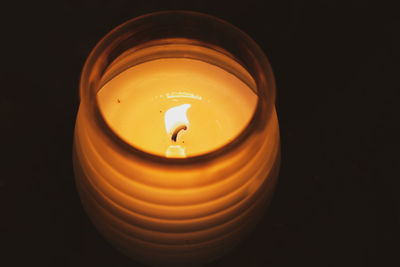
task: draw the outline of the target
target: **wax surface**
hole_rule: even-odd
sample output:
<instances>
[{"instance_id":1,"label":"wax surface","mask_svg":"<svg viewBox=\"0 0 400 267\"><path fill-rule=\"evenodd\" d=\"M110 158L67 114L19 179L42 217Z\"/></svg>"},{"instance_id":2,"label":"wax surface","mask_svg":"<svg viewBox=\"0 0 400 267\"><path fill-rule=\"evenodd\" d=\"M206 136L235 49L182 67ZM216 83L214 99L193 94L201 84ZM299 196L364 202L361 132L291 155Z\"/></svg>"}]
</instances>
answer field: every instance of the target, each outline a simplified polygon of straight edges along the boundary
<instances>
[{"instance_id":1,"label":"wax surface","mask_svg":"<svg viewBox=\"0 0 400 267\"><path fill-rule=\"evenodd\" d=\"M219 67L199 60L184 58L165 58L150 61L133 66L118 74L109 81L99 90L97 97L100 109L106 121L116 134L126 142L146 152L167 157L186 157L200 155L217 149L233 140L247 125L255 110L257 102L257 95L243 82L234 75Z\"/></svg>"}]
</instances>

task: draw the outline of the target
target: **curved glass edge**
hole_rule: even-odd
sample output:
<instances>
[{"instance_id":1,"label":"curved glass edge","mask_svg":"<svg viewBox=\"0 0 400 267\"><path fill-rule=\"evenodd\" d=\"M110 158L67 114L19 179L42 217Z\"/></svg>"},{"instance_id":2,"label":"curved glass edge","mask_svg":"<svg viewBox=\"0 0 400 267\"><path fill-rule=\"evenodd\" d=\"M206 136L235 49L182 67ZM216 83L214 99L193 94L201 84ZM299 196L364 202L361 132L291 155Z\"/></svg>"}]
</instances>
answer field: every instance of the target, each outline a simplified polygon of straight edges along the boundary
<instances>
[{"instance_id":1,"label":"curved glass edge","mask_svg":"<svg viewBox=\"0 0 400 267\"><path fill-rule=\"evenodd\" d=\"M98 129L114 148L129 158L151 161L155 163L174 165L188 165L205 163L234 151L245 143L246 139L250 137L252 133L263 129L268 123L275 108L275 82L271 67L263 52L253 40L238 28L218 18L212 16L190 11L163 11L145 15L132 19L117 27L105 36L94 48L86 61L82 72L80 84L80 94L81 106L93 119L89 120L92 126ZM114 60L127 50L147 43L169 38L172 40L178 38L206 44L219 52L227 54L246 69L255 81L257 93L259 98L256 109L251 120L241 133L231 142L213 151L200 155L184 158L168 158L145 152L130 145L117 136L105 121L97 105L96 95L101 86L102 77ZM210 34L210 27L219 34ZM184 22L189 22L190 27L176 27L186 25Z\"/></svg>"}]
</instances>

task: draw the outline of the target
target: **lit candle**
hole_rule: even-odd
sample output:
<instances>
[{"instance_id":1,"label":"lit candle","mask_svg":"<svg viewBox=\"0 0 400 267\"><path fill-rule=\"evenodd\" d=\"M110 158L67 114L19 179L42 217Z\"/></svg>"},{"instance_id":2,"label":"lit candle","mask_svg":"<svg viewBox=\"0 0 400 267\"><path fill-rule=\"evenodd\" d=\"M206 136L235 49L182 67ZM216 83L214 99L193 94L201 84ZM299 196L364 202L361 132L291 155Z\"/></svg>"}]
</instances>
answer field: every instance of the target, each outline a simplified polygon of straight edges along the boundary
<instances>
[{"instance_id":1,"label":"lit candle","mask_svg":"<svg viewBox=\"0 0 400 267\"><path fill-rule=\"evenodd\" d=\"M274 104L275 90L272 73L267 60L259 48L243 33L223 22L205 15L187 12L163 12L132 20L113 31L99 43L89 57L82 72L80 92L81 100L76 122L73 154L76 184L85 210L100 233L117 248L134 259L155 266L197 266L219 257L238 244L254 226L270 202L277 179L279 167L279 129ZM212 31L219 33L208 40L207 34Z\"/></svg>"},{"instance_id":2,"label":"lit candle","mask_svg":"<svg viewBox=\"0 0 400 267\"><path fill-rule=\"evenodd\" d=\"M105 119L117 134L128 143L147 152L168 157L184 157L200 155L216 149L232 141L243 129L249 122L257 104L257 96L248 86L236 76L221 68L203 61L185 58L169 58L150 61L134 66L122 72L104 85L98 94L99 105ZM151 47L146 50L158 50L160 47ZM186 49L180 44L180 49Z\"/></svg>"}]
</instances>

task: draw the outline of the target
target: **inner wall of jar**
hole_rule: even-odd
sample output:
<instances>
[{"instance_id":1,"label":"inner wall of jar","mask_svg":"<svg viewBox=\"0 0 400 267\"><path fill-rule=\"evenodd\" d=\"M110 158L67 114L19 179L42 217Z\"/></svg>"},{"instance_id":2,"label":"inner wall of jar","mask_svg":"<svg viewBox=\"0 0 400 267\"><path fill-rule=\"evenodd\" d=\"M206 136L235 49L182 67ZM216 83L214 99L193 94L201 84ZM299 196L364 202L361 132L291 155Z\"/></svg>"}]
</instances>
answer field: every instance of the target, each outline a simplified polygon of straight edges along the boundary
<instances>
[{"instance_id":1,"label":"inner wall of jar","mask_svg":"<svg viewBox=\"0 0 400 267\"><path fill-rule=\"evenodd\" d=\"M130 145L147 153L169 158L184 158L198 156L217 150L232 141L247 127L255 112L258 101L256 83L248 72L235 60L226 53L182 39L169 39L150 43L126 51L114 60L105 71L100 82L100 89L97 94L97 104L105 121L113 132L120 138Z\"/></svg>"}]
</instances>

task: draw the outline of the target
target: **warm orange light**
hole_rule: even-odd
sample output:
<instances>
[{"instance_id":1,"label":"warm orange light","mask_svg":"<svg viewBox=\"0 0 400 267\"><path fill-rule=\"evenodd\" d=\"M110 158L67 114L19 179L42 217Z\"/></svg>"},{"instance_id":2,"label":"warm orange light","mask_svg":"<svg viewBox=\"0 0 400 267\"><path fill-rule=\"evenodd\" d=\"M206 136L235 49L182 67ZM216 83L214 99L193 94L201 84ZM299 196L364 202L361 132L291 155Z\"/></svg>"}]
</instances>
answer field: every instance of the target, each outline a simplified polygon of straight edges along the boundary
<instances>
[{"instance_id":1,"label":"warm orange light","mask_svg":"<svg viewBox=\"0 0 400 267\"><path fill-rule=\"evenodd\" d=\"M83 71L81 83L81 101L76 122L74 141L74 164L76 183L84 207L95 226L109 242L135 260L154 266L196 266L210 261L222 255L241 241L257 222L271 199L276 182L279 166L279 127L274 105L275 90L272 73L265 58L243 34L235 29L225 30L229 25L202 15L173 11L170 16L164 13L143 17L143 25L134 20L125 24L103 39L90 56ZM197 27L205 27L214 23L226 39L218 40L217 28L213 28L212 45L188 38L171 38L180 17L182 24L194 17L195 24L190 23L190 36L204 36L205 30L193 35ZM216 48L215 43L226 44L228 48ZM149 34L154 27L160 28ZM177 34L184 32L184 26Z\"/></svg>"},{"instance_id":2,"label":"warm orange light","mask_svg":"<svg viewBox=\"0 0 400 267\"><path fill-rule=\"evenodd\" d=\"M126 142L144 151L161 156L176 157L200 155L217 149L230 142L244 129L254 113L257 102L257 96L246 83L231 73L222 68L202 61L189 58L164 58L145 62L126 69L104 84L97 95L101 111L105 119L112 129ZM181 129L176 133L178 138L175 142L171 142L174 132L185 125L188 130ZM151 47L142 50L149 52L158 51L160 47ZM119 66L115 63L114 68Z\"/></svg>"}]
</instances>

